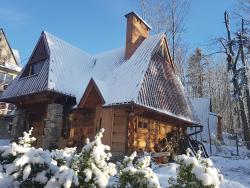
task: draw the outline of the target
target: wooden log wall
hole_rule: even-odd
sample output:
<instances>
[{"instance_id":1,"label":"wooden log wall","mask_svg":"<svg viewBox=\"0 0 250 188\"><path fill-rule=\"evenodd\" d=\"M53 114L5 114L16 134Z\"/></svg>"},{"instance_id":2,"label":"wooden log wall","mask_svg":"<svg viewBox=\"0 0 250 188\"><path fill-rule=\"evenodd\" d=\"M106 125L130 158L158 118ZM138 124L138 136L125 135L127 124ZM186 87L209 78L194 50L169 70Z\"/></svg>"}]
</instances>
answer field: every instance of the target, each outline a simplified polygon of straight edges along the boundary
<instances>
[{"instance_id":1,"label":"wooden log wall","mask_svg":"<svg viewBox=\"0 0 250 188\"><path fill-rule=\"evenodd\" d=\"M127 136L128 114L125 108L103 108L97 106L93 112L87 118L87 112L80 112L80 110L73 113L73 119L70 131L69 141L69 145L76 146L80 147L83 143L83 139L90 138L91 141L95 134L102 128L106 129L105 130L102 140L103 144L110 145L112 153L120 153L124 154L126 152L127 142Z\"/></svg>"},{"instance_id":2,"label":"wooden log wall","mask_svg":"<svg viewBox=\"0 0 250 188\"><path fill-rule=\"evenodd\" d=\"M82 147L86 141L86 138L89 138L91 141L94 137L95 133L95 126L94 122L95 112L89 111L83 111L79 110L74 112L70 115L71 122L70 123L70 131L68 141L68 145L71 146Z\"/></svg>"},{"instance_id":3,"label":"wooden log wall","mask_svg":"<svg viewBox=\"0 0 250 188\"><path fill-rule=\"evenodd\" d=\"M149 118L142 116L135 116L129 119L128 134L128 145L129 149L128 150L129 152L136 151L145 151L150 152L154 151L154 146L162 139L166 136L166 134L170 132L178 129L175 125L162 122Z\"/></svg>"},{"instance_id":4,"label":"wooden log wall","mask_svg":"<svg viewBox=\"0 0 250 188\"><path fill-rule=\"evenodd\" d=\"M105 108L98 106L90 112L78 110L74 112L73 121L71 125L69 144L70 142L72 146L77 146L79 147L83 145L86 138L90 138L91 141L95 134L102 128L106 129L105 130L102 140L103 144L109 145L113 154L121 154L130 153L134 151L146 151L150 152L154 151L154 147L162 139L171 131L185 131L177 127L177 123L169 123L161 121L152 117L147 116L141 113L129 113L125 107L115 107Z\"/></svg>"}]
</instances>

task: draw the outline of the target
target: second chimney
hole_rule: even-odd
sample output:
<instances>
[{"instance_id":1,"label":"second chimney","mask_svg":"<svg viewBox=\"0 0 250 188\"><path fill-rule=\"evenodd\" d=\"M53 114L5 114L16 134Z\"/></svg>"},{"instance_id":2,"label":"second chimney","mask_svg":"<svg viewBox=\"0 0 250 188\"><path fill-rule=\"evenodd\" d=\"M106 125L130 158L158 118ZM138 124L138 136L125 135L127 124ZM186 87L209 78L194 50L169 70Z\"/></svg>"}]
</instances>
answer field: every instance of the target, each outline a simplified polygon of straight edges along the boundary
<instances>
[{"instance_id":1,"label":"second chimney","mask_svg":"<svg viewBox=\"0 0 250 188\"><path fill-rule=\"evenodd\" d=\"M149 36L150 26L140 17L135 13L133 12L131 12L125 15L125 16L127 19L127 26L126 37L126 41L125 58L126 60L130 58L143 41L143 40Z\"/></svg>"}]
</instances>

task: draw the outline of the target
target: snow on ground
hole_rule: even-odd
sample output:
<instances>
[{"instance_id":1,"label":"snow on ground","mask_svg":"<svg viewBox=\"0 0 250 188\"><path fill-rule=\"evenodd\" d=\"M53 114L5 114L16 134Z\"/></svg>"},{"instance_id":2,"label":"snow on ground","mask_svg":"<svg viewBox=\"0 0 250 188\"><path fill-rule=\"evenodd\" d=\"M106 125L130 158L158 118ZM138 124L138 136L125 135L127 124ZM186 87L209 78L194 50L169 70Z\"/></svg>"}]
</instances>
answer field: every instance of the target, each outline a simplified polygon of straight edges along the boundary
<instances>
[{"instance_id":1,"label":"snow on ground","mask_svg":"<svg viewBox=\"0 0 250 188\"><path fill-rule=\"evenodd\" d=\"M215 166L220 169L220 170L223 175L225 180L221 186L221 188L231 188L229 187L235 188L237 185L237 188L241 188L246 187L246 188L250 187L250 159L248 158L242 159L238 157L234 157L228 158L217 156L212 156L211 158L214 163Z\"/></svg>"},{"instance_id":2,"label":"snow on ground","mask_svg":"<svg viewBox=\"0 0 250 188\"><path fill-rule=\"evenodd\" d=\"M10 141L11 140L5 139L0 139L0 146L5 146L9 145Z\"/></svg>"},{"instance_id":3,"label":"snow on ground","mask_svg":"<svg viewBox=\"0 0 250 188\"><path fill-rule=\"evenodd\" d=\"M216 147L212 144L212 154L210 157L213 162L215 167L218 168L223 175L224 179L219 188L250 188L250 150L248 150L244 147L239 147L239 156L237 156L237 150L235 146L229 146L223 145ZM176 178L176 169L179 166L174 163L170 163L168 164L159 166L154 168L154 172L158 175L159 180L162 187L168 187L168 180L171 176ZM209 154L210 153L209 144L204 144Z\"/></svg>"},{"instance_id":4,"label":"snow on ground","mask_svg":"<svg viewBox=\"0 0 250 188\"><path fill-rule=\"evenodd\" d=\"M160 185L164 188L169 186L168 181L169 178L172 177L176 178L176 173L178 172L176 172L178 165L175 163L170 163L165 165L161 165L159 166L154 168L154 171L159 179Z\"/></svg>"},{"instance_id":5,"label":"snow on ground","mask_svg":"<svg viewBox=\"0 0 250 188\"><path fill-rule=\"evenodd\" d=\"M214 166L220 170L224 177L224 179L220 186L220 188L250 188L250 158L244 157L226 157L216 156L212 156L210 157L214 164ZM162 188L163 187L167 187L168 185L168 180L172 175L172 177L176 177L176 169L179 166L174 163L168 163L170 164L163 165L156 167L155 167L154 171L157 175L159 179ZM244 148L240 148L240 150L244 150Z\"/></svg>"},{"instance_id":6,"label":"snow on ground","mask_svg":"<svg viewBox=\"0 0 250 188\"><path fill-rule=\"evenodd\" d=\"M227 146L223 145L218 147L212 146L212 154L211 158L216 168L220 169L220 170L224 177L224 179L219 188L250 188L250 151L243 147L239 147L239 156L236 156L236 146ZM152 166L153 171L154 171L159 179L160 185L164 188L168 186L168 179L171 177L176 177L176 173L178 165L174 163L170 163L163 165L156 165ZM0 146L5 146L9 144L9 140L4 140L0 139ZM117 181L117 177L112 177L109 182L109 185L113 184ZM209 145L205 143L205 145L209 154ZM0 182L3 177L1 173L0 175Z\"/></svg>"}]
</instances>

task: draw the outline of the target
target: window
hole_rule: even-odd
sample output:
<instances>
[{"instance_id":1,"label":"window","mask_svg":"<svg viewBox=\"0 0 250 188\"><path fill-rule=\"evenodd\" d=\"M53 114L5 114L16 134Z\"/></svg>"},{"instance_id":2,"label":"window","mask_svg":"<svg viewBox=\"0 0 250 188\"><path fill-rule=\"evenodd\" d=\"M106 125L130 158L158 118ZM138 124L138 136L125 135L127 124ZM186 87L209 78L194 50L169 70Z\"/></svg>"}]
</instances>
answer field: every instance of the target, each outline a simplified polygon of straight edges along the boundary
<instances>
[{"instance_id":1,"label":"window","mask_svg":"<svg viewBox=\"0 0 250 188\"><path fill-rule=\"evenodd\" d=\"M138 124L138 128L147 129L148 127L148 123L147 122L139 121Z\"/></svg>"},{"instance_id":2,"label":"window","mask_svg":"<svg viewBox=\"0 0 250 188\"><path fill-rule=\"evenodd\" d=\"M1 83L4 82L5 78L5 73L1 72L0 73L0 81Z\"/></svg>"},{"instance_id":3,"label":"window","mask_svg":"<svg viewBox=\"0 0 250 188\"><path fill-rule=\"evenodd\" d=\"M13 79L13 76L8 74L6 74L5 80L5 84L10 84Z\"/></svg>"},{"instance_id":4,"label":"window","mask_svg":"<svg viewBox=\"0 0 250 188\"><path fill-rule=\"evenodd\" d=\"M37 74L39 74L39 73L41 70L45 62L45 60L38 62L27 65L21 77L25 77Z\"/></svg>"},{"instance_id":5,"label":"window","mask_svg":"<svg viewBox=\"0 0 250 188\"><path fill-rule=\"evenodd\" d=\"M0 83L8 85L9 84L11 84L9 83L13 80L13 76L2 72L0 72Z\"/></svg>"}]
</instances>

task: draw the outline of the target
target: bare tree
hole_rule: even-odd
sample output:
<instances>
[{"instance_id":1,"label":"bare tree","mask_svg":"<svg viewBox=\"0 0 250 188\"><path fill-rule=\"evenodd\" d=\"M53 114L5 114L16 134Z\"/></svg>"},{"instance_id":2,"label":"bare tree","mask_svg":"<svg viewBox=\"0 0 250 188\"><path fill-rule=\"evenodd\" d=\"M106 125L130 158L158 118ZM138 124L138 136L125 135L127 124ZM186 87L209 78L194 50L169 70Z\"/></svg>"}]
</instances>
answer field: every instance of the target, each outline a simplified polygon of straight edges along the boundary
<instances>
[{"instance_id":1,"label":"bare tree","mask_svg":"<svg viewBox=\"0 0 250 188\"><path fill-rule=\"evenodd\" d=\"M237 3L238 6L236 6L236 10L235 11L236 15L237 15L245 19L247 23L245 24L250 24L250 0L238 0Z\"/></svg>"},{"instance_id":2,"label":"bare tree","mask_svg":"<svg viewBox=\"0 0 250 188\"><path fill-rule=\"evenodd\" d=\"M186 50L185 46L182 41L182 36L185 29L185 24L190 4L189 0L153 0L155 1L147 0L140 0L141 9L142 15L145 20L149 22L153 29L152 32L157 33L162 32L166 32L167 35L170 41L170 46L171 50L172 58L174 62L177 67L177 73L181 75L178 76L184 81L184 72L179 70L184 70L183 66L183 62L185 62L186 54Z\"/></svg>"},{"instance_id":3,"label":"bare tree","mask_svg":"<svg viewBox=\"0 0 250 188\"><path fill-rule=\"evenodd\" d=\"M245 52L244 50L246 42L247 37L245 35L244 22L242 18L241 23L241 29L233 39L230 28L230 23L229 14L225 11L224 16L225 25L227 33L227 38L221 38L220 41L221 44L227 57L228 72L232 74L233 93L234 99L238 102L240 114L241 122L243 127L244 137L247 144L247 148L250 149L250 134L249 130L250 118L250 103L249 88L247 75L247 65L245 59Z\"/></svg>"}]
</instances>

